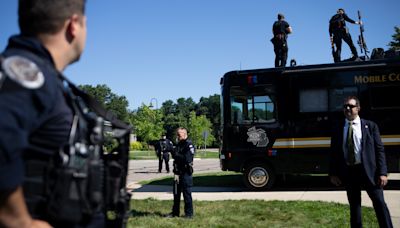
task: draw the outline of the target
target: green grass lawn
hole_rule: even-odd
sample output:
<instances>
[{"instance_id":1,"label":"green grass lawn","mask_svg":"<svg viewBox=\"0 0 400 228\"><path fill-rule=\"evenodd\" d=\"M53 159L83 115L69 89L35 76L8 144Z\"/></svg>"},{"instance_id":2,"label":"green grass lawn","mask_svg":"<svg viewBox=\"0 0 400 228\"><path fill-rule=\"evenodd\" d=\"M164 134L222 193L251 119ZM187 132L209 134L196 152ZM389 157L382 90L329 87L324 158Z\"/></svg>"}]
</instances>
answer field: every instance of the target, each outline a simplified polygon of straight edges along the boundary
<instances>
[{"instance_id":1,"label":"green grass lawn","mask_svg":"<svg viewBox=\"0 0 400 228\"><path fill-rule=\"evenodd\" d=\"M172 201L163 201L152 199L147 199L143 200L131 200L131 215L128 222L128 227L232 227L336 227L350 227L349 220L349 206L336 203L301 201L278 201L244 200L208 201L194 201L194 218L190 220L182 218L167 218L163 217L171 211ZM375 214L372 208L362 207L363 223L364 227L379 227L376 220ZM183 203L181 203L181 215L183 215Z\"/></svg>"},{"instance_id":2,"label":"green grass lawn","mask_svg":"<svg viewBox=\"0 0 400 228\"><path fill-rule=\"evenodd\" d=\"M156 155L154 150L150 150L146 151L130 151L130 159L139 160L147 160L158 159ZM218 152L213 152L205 150L197 150L195 156L195 158L219 158L219 156Z\"/></svg>"},{"instance_id":3,"label":"green grass lawn","mask_svg":"<svg viewBox=\"0 0 400 228\"><path fill-rule=\"evenodd\" d=\"M194 206L195 216L191 221L183 218L165 218L164 216L170 212L173 204L172 200L164 201L153 199L147 199L143 200L131 200L131 214L127 227L244 227L336 227L350 227L349 220L349 206L343 204L314 201L278 201L244 200L204 201L194 201ZM206 173L194 174L194 186L217 186L234 187L243 186L242 178L242 174L233 172L214 172ZM298 188L318 187L329 188L330 184L326 177L322 176L317 176L307 175L305 176L289 176L286 182L277 182L278 187L275 190L290 188L294 190ZM377 223L373 208L363 207L363 223L364 227L379 227ZM170 185L174 182L171 176L162 178L139 182L142 184L161 185ZM183 202L181 202L181 214L183 217Z\"/></svg>"}]
</instances>

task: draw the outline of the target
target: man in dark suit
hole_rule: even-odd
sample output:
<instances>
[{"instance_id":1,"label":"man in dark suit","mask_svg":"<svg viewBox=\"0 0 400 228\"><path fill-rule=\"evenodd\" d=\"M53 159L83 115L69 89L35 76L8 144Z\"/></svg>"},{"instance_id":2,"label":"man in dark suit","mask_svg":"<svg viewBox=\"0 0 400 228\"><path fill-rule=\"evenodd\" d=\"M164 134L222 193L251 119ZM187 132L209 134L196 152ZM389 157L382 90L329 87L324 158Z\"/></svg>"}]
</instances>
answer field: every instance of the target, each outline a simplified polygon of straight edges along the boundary
<instances>
[{"instance_id":1,"label":"man in dark suit","mask_svg":"<svg viewBox=\"0 0 400 228\"><path fill-rule=\"evenodd\" d=\"M380 227L393 227L389 211L384 200L383 188L387 183L387 169L383 143L381 141L380 135L378 127L374 122L360 118L358 114L360 110L360 103L357 97L351 96L345 99L344 106L344 110L345 120L332 135L331 144L331 162L329 174L331 182L337 186L344 184L350 206L350 217L351 227L362 227L361 210L361 188L365 189L373 203L378 221Z\"/></svg>"}]
</instances>

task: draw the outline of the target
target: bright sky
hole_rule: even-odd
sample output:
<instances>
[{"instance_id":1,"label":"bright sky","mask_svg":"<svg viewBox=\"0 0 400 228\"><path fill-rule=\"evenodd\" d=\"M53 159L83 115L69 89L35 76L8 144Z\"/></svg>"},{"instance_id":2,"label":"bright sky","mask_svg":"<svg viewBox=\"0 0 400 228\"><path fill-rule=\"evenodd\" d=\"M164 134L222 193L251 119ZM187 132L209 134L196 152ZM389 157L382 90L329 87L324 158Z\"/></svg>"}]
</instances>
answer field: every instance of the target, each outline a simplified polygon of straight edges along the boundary
<instances>
[{"instance_id":1,"label":"bright sky","mask_svg":"<svg viewBox=\"0 0 400 228\"><path fill-rule=\"evenodd\" d=\"M400 26L400 0L307 0L183 0L87 0L88 34L86 48L81 60L68 68L64 74L77 84L107 84L115 94L127 96L130 109L135 109L143 103L149 105L150 101L160 107L165 100L192 97L196 103L200 98L220 93L219 79L228 71L243 69L269 68L274 66L273 44L269 41L272 36L272 24L276 19L278 13L283 13L293 29L293 33L289 37L289 53L288 62L292 59L296 59L298 65L328 63L332 61L328 30L328 22L338 8L344 8L350 18L357 20L357 10L361 10L365 27L365 39L370 50L376 47L387 49L387 44L391 41L395 26ZM17 0L2 0L0 4L0 49L5 48L9 36L19 32L17 21ZM349 28L358 51L359 47L356 42L359 32L359 26L348 24ZM342 49L342 58L350 58L349 47L344 43Z\"/></svg>"}]
</instances>

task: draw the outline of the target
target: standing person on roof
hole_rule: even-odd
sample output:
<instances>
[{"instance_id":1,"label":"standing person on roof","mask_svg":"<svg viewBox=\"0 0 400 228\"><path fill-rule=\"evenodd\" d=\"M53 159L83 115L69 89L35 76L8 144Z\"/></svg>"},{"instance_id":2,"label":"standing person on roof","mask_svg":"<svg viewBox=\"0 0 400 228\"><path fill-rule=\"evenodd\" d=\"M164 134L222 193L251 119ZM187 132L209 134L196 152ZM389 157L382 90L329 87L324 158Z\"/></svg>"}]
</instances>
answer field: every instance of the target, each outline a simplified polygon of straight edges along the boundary
<instances>
[{"instance_id":1,"label":"standing person on roof","mask_svg":"<svg viewBox=\"0 0 400 228\"><path fill-rule=\"evenodd\" d=\"M331 42L335 44L337 50L332 53L333 54L334 62L340 62L341 60L341 54L342 40L344 40L349 46L351 50L353 56L352 56L351 60L355 60L358 58L358 54L356 48L353 43L351 36L347 27L346 26L346 21L353 24L361 24L361 21L355 21L349 18L345 12L344 9L340 8L341 9L338 9L336 14L330 19L329 24L329 30L330 38Z\"/></svg>"},{"instance_id":2,"label":"standing person on roof","mask_svg":"<svg viewBox=\"0 0 400 228\"><path fill-rule=\"evenodd\" d=\"M288 54L288 49L287 38L288 34L292 33L292 29L289 24L285 20L285 18L283 14L279 13L278 16L278 20L274 22L273 27L272 25L273 36L274 36L271 40L274 46L275 58L275 67L285 67L286 65Z\"/></svg>"}]
</instances>

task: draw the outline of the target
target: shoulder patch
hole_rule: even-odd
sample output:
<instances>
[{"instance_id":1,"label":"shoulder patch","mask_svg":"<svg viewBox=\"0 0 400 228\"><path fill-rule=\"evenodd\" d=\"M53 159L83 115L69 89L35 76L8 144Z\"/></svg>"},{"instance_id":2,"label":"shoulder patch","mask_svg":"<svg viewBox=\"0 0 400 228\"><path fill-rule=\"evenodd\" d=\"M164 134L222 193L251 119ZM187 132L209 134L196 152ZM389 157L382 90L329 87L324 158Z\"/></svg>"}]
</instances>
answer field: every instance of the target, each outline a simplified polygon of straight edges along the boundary
<instances>
[{"instance_id":1,"label":"shoulder patch","mask_svg":"<svg viewBox=\"0 0 400 228\"><path fill-rule=\"evenodd\" d=\"M189 146L191 154L195 155L193 154L195 154L195 149L193 145L191 143Z\"/></svg>"},{"instance_id":2,"label":"shoulder patch","mask_svg":"<svg viewBox=\"0 0 400 228\"><path fill-rule=\"evenodd\" d=\"M2 71L0 71L0 90L1 90L3 82L3 78L5 78L3 75Z\"/></svg>"},{"instance_id":3,"label":"shoulder patch","mask_svg":"<svg viewBox=\"0 0 400 228\"><path fill-rule=\"evenodd\" d=\"M20 56L12 56L4 59L2 63L2 67L6 75L12 80L16 82L22 86L28 89L37 89L41 87L44 83L45 79L43 74L35 63L28 59L24 57Z\"/></svg>"}]
</instances>

